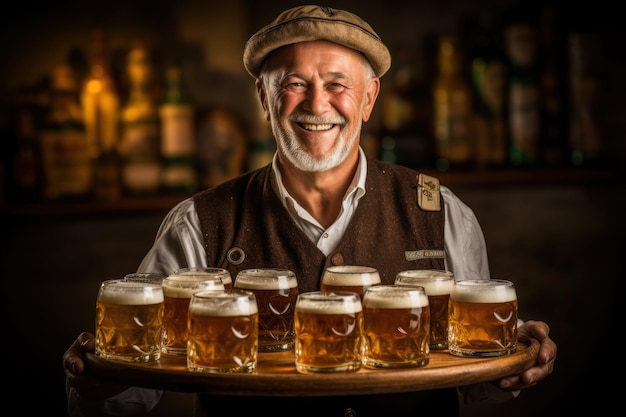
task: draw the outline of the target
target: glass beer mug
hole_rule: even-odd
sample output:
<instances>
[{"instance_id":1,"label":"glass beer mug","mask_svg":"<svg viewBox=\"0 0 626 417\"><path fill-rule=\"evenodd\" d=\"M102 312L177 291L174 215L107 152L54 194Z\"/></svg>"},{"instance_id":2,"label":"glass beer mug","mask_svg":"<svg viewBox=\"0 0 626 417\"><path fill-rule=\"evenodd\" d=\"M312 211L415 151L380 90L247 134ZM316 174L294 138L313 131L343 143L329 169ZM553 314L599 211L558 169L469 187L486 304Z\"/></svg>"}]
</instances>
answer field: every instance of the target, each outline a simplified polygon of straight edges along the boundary
<instances>
[{"instance_id":1,"label":"glass beer mug","mask_svg":"<svg viewBox=\"0 0 626 417\"><path fill-rule=\"evenodd\" d=\"M109 359L131 362L151 362L160 359L163 324L164 297L161 285L153 282L139 281L127 281L123 279L114 279L101 282L96 302L96 341L95 351L96 355Z\"/></svg>"},{"instance_id":2,"label":"glass beer mug","mask_svg":"<svg viewBox=\"0 0 626 417\"><path fill-rule=\"evenodd\" d=\"M429 300L423 287L413 286L377 285L366 290L363 302L364 328L363 364L370 368L386 368L419 367L429 363L430 321Z\"/></svg>"},{"instance_id":3,"label":"glass beer mug","mask_svg":"<svg viewBox=\"0 0 626 417\"><path fill-rule=\"evenodd\" d=\"M250 373L255 371L257 366L258 346L258 308L254 294L250 292L236 289L231 289L220 291L203 291L194 293L189 306L188 319L187 369L194 372L215 373Z\"/></svg>"},{"instance_id":4,"label":"glass beer mug","mask_svg":"<svg viewBox=\"0 0 626 417\"><path fill-rule=\"evenodd\" d=\"M518 304L514 285L511 281L498 279L487 279L483 280L465 280L456 282L450 295L448 349L451 354L459 356L480 357L489 357L505 355L516 352L517 338Z\"/></svg>"},{"instance_id":5,"label":"glass beer mug","mask_svg":"<svg viewBox=\"0 0 626 417\"><path fill-rule=\"evenodd\" d=\"M444 350L448 348L448 332L449 300L452 289L455 282L454 275L452 272L444 270L407 270L397 273L395 280L395 285L406 286L420 286L424 288L429 301L430 313L430 350Z\"/></svg>"},{"instance_id":6,"label":"glass beer mug","mask_svg":"<svg viewBox=\"0 0 626 417\"><path fill-rule=\"evenodd\" d=\"M347 372L358 371L362 365L363 310L359 295L353 292L333 292L319 291L299 294L296 304L294 326L296 338L295 345L295 359L296 369L302 373L325 372Z\"/></svg>"}]
</instances>

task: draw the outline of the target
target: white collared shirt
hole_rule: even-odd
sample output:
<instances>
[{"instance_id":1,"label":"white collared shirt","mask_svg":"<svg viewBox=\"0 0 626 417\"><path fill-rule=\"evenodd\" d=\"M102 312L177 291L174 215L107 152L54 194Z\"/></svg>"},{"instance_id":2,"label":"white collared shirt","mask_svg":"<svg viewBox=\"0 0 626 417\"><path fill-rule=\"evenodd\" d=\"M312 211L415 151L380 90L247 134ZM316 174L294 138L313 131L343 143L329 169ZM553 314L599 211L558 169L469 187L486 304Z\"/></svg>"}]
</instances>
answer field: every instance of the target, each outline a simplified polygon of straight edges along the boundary
<instances>
[{"instance_id":1,"label":"white collared shirt","mask_svg":"<svg viewBox=\"0 0 626 417\"><path fill-rule=\"evenodd\" d=\"M324 229L317 220L296 201L288 192L284 186L282 180L282 175L277 167L276 154L273 160L273 171L275 174L272 183L277 194L291 216L311 241L315 243L320 250L327 256L332 252L339 242L344 234L349 222L357 208L360 198L365 195L365 182L367 170L367 162L363 151L359 147L359 162L355 175L342 200L342 207L338 217L329 228Z\"/></svg>"}]
</instances>

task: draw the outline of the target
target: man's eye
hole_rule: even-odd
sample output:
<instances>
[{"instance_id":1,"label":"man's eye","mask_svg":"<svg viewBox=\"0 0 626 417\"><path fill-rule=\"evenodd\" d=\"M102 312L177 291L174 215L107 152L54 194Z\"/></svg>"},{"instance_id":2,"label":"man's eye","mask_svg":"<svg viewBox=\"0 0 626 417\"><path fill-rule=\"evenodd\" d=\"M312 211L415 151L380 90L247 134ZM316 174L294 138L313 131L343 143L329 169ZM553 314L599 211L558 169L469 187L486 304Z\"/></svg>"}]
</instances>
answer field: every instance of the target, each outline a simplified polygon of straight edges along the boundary
<instances>
[{"instance_id":1,"label":"man's eye","mask_svg":"<svg viewBox=\"0 0 626 417\"><path fill-rule=\"evenodd\" d=\"M304 83L297 82L293 82L285 85L285 88L289 90L295 90L299 91L305 89L306 87Z\"/></svg>"},{"instance_id":2,"label":"man's eye","mask_svg":"<svg viewBox=\"0 0 626 417\"><path fill-rule=\"evenodd\" d=\"M345 87L341 84L337 83L333 83L328 86L328 90L336 92L337 91L342 91Z\"/></svg>"}]
</instances>

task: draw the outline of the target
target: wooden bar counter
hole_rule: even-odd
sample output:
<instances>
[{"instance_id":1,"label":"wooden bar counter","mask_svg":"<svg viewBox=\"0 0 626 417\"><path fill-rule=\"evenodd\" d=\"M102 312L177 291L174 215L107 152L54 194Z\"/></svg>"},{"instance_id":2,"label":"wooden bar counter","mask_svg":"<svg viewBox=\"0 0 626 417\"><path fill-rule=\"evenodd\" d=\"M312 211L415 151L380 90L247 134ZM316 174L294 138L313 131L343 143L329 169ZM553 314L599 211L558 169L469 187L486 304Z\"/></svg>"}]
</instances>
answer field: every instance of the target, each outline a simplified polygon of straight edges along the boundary
<instances>
[{"instance_id":1,"label":"wooden bar counter","mask_svg":"<svg viewBox=\"0 0 626 417\"><path fill-rule=\"evenodd\" d=\"M136 386L183 392L199 392L226 395L253 396L319 396L375 394L414 391L458 386L495 380L524 371L535 363L539 348L539 342L533 339L530 344L519 343L517 353L495 358L467 358L453 356L446 351L431 351L429 362L426 366L418 368L386 369L376 370L363 368L356 372L302 374L296 371L293 351L272 353L259 353L257 370L253 373L241 374L215 374L191 372L186 369L186 357L162 355L160 360L153 363L125 363L103 359L91 354L86 354L87 370L103 379Z\"/></svg>"}]
</instances>

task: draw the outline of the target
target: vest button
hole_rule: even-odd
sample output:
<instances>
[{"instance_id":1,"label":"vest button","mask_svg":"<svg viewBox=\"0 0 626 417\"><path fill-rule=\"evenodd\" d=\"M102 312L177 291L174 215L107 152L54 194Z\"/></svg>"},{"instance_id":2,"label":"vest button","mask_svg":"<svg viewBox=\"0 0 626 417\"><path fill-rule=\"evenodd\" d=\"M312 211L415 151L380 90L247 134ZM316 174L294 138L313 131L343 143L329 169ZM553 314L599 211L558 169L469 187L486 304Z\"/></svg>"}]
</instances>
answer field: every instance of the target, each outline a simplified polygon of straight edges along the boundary
<instances>
[{"instance_id":1,"label":"vest button","mask_svg":"<svg viewBox=\"0 0 626 417\"><path fill-rule=\"evenodd\" d=\"M355 410L352 408L347 408L345 411L344 416L347 417L356 417L357 415L356 410Z\"/></svg>"},{"instance_id":2,"label":"vest button","mask_svg":"<svg viewBox=\"0 0 626 417\"><path fill-rule=\"evenodd\" d=\"M238 265L242 264L245 259L245 253L242 249L237 247L232 247L227 253L227 259L230 264L234 265Z\"/></svg>"},{"instance_id":3,"label":"vest button","mask_svg":"<svg viewBox=\"0 0 626 417\"><path fill-rule=\"evenodd\" d=\"M344 265L344 261L343 257L341 253L335 253L331 258L331 263L334 265Z\"/></svg>"}]
</instances>

